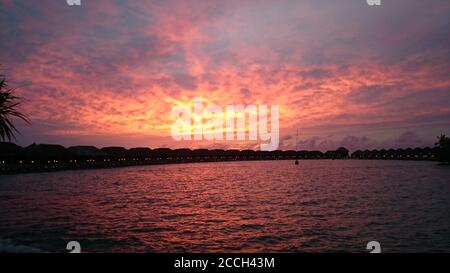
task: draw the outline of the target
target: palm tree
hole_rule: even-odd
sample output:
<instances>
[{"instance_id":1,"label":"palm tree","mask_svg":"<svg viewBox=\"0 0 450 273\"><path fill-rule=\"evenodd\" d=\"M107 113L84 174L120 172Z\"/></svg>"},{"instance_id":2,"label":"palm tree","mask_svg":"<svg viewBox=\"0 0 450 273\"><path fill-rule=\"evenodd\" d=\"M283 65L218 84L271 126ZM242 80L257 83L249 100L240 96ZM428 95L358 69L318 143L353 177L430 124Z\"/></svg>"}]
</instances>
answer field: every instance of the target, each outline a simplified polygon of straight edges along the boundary
<instances>
[{"instance_id":1,"label":"palm tree","mask_svg":"<svg viewBox=\"0 0 450 273\"><path fill-rule=\"evenodd\" d=\"M441 134L441 135L437 137L438 141L435 145L441 146L445 145L448 141L449 139L445 134Z\"/></svg>"},{"instance_id":2,"label":"palm tree","mask_svg":"<svg viewBox=\"0 0 450 273\"><path fill-rule=\"evenodd\" d=\"M3 141L15 139L15 133L19 133L17 129L12 122L12 118L18 118L23 120L29 124L28 118L23 114L16 109L20 103L20 98L13 94L15 89L8 86L7 82L4 76L0 74L0 140Z\"/></svg>"},{"instance_id":3,"label":"palm tree","mask_svg":"<svg viewBox=\"0 0 450 273\"><path fill-rule=\"evenodd\" d=\"M450 138L445 135L446 134L442 134L438 137L438 141L435 145L439 148L439 160L442 162L450 162Z\"/></svg>"}]
</instances>

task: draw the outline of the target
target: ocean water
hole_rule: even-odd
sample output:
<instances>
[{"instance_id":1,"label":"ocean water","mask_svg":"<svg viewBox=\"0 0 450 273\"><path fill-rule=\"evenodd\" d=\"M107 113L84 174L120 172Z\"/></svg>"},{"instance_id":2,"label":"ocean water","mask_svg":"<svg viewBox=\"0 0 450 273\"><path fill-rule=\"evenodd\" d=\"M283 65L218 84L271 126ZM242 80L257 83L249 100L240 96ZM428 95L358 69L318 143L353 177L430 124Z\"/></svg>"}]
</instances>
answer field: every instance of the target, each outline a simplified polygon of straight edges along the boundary
<instances>
[{"instance_id":1,"label":"ocean water","mask_svg":"<svg viewBox=\"0 0 450 273\"><path fill-rule=\"evenodd\" d=\"M67 252L66 245L69 241L79 241L83 252L341 252L366 252L366 243L374 240L380 242L383 252L450 252L450 167L438 166L435 162L331 160L307 160L295 166L293 161L271 161L204 163L132 167L124 168L0 176L0 252Z\"/></svg>"}]
</instances>

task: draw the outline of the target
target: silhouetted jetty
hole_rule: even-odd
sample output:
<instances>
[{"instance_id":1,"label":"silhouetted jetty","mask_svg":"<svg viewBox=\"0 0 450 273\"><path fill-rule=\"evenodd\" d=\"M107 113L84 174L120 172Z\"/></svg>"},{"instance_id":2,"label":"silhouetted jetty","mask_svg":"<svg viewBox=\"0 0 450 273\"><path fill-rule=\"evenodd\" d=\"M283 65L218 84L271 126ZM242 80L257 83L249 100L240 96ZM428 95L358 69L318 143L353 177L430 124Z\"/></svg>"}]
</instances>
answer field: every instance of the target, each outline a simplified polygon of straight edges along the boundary
<instances>
[{"instance_id":1,"label":"silhouetted jetty","mask_svg":"<svg viewBox=\"0 0 450 273\"><path fill-rule=\"evenodd\" d=\"M350 155L348 150L343 147L336 150L323 153L319 151L296 151L292 150L280 151L229 150L217 149L212 150L204 149L178 149L160 148L152 149L144 147L127 149L122 147L106 147L99 149L93 146L75 146L67 148L60 145L42 144L33 144L27 147L22 147L12 143L0 142L0 174L68 170L99 168L108 168L128 166L179 163L260 160L303 160L326 159L365 159L388 160L437 160L438 148L397 149L356 151Z\"/></svg>"}]
</instances>

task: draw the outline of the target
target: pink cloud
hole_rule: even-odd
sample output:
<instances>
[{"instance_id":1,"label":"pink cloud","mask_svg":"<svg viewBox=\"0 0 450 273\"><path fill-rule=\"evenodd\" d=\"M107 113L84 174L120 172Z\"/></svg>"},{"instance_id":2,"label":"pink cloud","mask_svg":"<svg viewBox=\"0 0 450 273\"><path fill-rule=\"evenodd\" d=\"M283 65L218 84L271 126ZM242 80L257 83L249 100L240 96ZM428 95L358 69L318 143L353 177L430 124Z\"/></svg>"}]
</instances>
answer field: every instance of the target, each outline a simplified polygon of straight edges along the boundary
<instances>
[{"instance_id":1,"label":"pink cloud","mask_svg":"<svg viewBox=\"0 0 450 273\"><path fill-rule=\"evenodd\" d=\"M131 146L145 138L149 146L179 145L170 141L171 109L175 102L188 102L195 96L202 96L211 102L219 104L280 104L282 137L290 135L299 127L306 146L324 148L339 145L339 141L322 139L322 135L365 136L345 139L346 146L373 146L403 130L428 135L427 142L442 130L450 129L450 80L447 74L450 67L448 40L448 4L435 4L425 10L420 1L411 1L408 13L397 4L376 14L359 5L324 4L315 2L208 1L201 4L185 1L151 2L147 1L118 2L101 0L87 3L85 7L75 10L55 1L44 1L39 5L30 6L24 1L13 2L2 0L8 15L1 21L11 38L11 42L1 46L0 53L8 76L20 86L19 93L27 99L23 109L33 121L33 128L19 141L28 142L36 138L54 140L61 138L70 143L90 139L101 145L103 139L114 139L118 145ZM186 143L191 146L206 146L212 143ZM231 143L238 148L246 144ZM411 145L422 141L408 141Z\"/></svg>"}]
</instances>

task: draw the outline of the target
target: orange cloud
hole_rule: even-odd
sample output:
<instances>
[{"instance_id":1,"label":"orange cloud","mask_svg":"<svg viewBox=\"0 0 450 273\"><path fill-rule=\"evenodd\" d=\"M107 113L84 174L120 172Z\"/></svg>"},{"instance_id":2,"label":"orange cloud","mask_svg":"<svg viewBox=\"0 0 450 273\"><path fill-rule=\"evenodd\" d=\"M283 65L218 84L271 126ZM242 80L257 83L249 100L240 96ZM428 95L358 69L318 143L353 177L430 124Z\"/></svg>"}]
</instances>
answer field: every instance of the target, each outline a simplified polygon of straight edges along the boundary
<instances>
[{"instance_id":1,"label":"orange cloud","mask_svg":"<svg viewBox=\"0 0 450 273\"><path fill-rule=\"evenodd\" d=\"M102 0L87 3L82 9L71 9L54 1L44 1L39 5L32 5L25 1L3 1L2 28L10 38L10 43L1 45L0 52L7 73L20 87L19 92L27 99L24 108L34 125L20 141L25 142L64 139L69 145L93 139L101 147L109 139L125 146L160 146L183 145L170 140L171 110L177 103L189 102L196 96L224 107L228 104L280 104L280 125L283 136L291 136L299 127L302 140L318 137L370 136L378 142L408 130L431 137L450 127L450 98L448 20L449 5L444 3L429 4L425 10L421 1L411 1L408 11L394 4L378 13L357 5L333 3L328 6L312 1L297 3L286 1L271 2L259 1L209 1L202 3L186 1L151 2L147 1L118 2ZM221 143L234 147L254 147L255 143ZM191 142L184 145L192 147L209 146L215 143ZM292 147L292 139L286 138L286 147Z\"/></svg>"}]
</instances>

